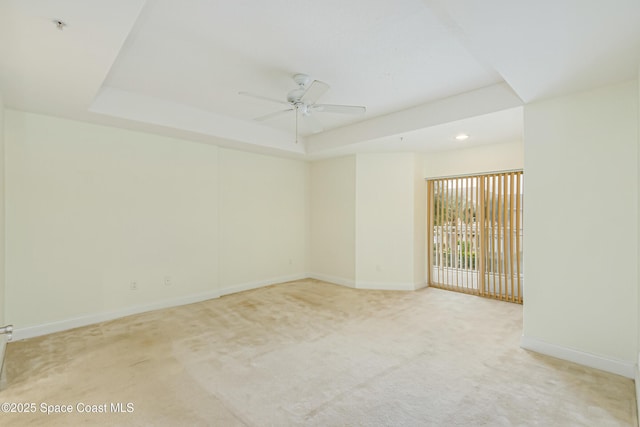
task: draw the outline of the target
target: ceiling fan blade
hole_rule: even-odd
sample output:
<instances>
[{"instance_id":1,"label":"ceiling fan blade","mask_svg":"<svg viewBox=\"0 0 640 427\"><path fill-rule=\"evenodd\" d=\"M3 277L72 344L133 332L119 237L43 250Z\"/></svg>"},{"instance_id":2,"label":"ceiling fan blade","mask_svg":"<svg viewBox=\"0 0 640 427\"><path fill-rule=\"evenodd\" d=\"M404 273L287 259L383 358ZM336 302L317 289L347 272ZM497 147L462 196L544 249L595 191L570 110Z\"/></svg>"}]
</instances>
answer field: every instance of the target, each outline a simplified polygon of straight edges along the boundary
<instances>
[{"instance_id":1,"label":"ceiling fan blade","mask_svg":"<svg viewBox=\"0 0 640 427\"><path fill-rule=\"evenodd\" d=\"M329 85L323 82L316 80L314 80L311 84L306 90L300 99L301 102L308 104L313 104L318 99L329 89Z\"/></svg>"},{"instance_id":2,"label":"ceiling fan blade","mask_svg":"<svg viewBox=\"0 0 640 427\"><path fill-rule=\"evenodd\" d=\"M247 92L242 91L237 93L240 95L247 96L258 99L264 100L281 104L286 105L290 105L288 102L260 95L255 94L248 92Z\"/></svg>"},{"instance_id":3,"label":"ceiling fan blade","mask_svg":"<svg viewBox=\"0 0 640 427\"><path fill-rule=\"evenodd\" d=\"M362 114L366 112L366 107L362 106L339 105L325 104L317 104L310 106L313 111L319 112L341 113L346 114Z\"/></svg>"},{"instance_id":4,"label":"ceiling fan blade","mask_svg":"<svg viewBox=\"0 0 640 427\"><path fill-rule=\"evenodd\" d=\"M264 121L275 118L281 115L283 115L289 112L294 110L295 109L291 108L288 109L275 112L262 116L258 117L253 120L257 121Z\"/></svg>"},{"instance_id":5,"label":"ceiling fan blade","mask_svg":"<svg viewBox=\"0 0 640 427\"><path fill-rule=\"evenodd\" d=\"M309 115L303 114L302 116L304 119L310 131L315 134L318 133L322 132L324 130L322 124L313 115Z\"/></svg>"}]
</instances>

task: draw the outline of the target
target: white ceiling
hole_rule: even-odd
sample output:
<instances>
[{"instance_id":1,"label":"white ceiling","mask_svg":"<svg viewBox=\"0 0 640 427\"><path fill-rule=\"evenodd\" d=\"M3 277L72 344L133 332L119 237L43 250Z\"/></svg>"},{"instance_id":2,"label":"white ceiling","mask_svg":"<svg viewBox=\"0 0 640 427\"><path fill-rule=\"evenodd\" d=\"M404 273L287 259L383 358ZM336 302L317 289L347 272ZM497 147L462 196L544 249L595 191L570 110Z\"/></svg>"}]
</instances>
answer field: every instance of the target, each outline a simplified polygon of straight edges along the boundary
<instances>
[{"instance_id":1,"label":"white ceiling","mask_svg":"<svg viewBox=\"0 0 640 427\"><path fill-rule=\"evenodd\" d=\"M299 0L245 1L199 0L0 0L0 89L6 107L146 131L242 149L314 158L364 151L432 151L458 148L451 138L462 131L472 136L464 144L486 144L522 140L522 103L635 78L640 64L640 0L541 0L534 2L503 0ZM293 113L260 123L252 119L287 107L280 104L237 94L241 90L285 101L287 92L296 87L291 75L302 72L331 86L319 102L367 106L366 115L315 114L326 131L314 135L301 123L299 144L295 142ZM69 24L60 32L52 22L56 18Z\"/></svg>"}]
</instances>

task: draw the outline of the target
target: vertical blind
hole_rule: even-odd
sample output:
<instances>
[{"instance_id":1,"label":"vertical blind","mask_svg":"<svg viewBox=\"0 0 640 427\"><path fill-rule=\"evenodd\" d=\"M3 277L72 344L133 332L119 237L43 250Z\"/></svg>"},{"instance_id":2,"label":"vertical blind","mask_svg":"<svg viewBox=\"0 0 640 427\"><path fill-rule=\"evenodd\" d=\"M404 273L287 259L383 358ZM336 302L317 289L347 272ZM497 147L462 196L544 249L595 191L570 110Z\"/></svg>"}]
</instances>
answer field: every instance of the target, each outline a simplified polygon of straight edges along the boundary
<instances>
[{"instance_id":1,"label":"vertical blind","mask_svg":"<svg viewBox=\"0 0 640 427\"><path fill-rule=\"evenodd\" d=\"M428 282L431 286L479 295L518 303L522 303L522 218L523 196L523 173L519 171L482 175L428 180L429 241L433 248L429 252Z\"/></svg>"}]
</instances>

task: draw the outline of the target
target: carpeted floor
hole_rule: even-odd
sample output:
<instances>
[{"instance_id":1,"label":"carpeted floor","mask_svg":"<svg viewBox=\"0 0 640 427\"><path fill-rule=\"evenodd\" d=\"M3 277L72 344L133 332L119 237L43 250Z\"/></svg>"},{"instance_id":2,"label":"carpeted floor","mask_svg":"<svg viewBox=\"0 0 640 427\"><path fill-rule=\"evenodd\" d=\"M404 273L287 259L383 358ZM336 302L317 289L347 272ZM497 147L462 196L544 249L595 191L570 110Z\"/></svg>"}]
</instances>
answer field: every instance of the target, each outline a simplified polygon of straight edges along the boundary
<instances>
[{"instance_id":1,"label":"carpeted floor","mask_svg":"<svg viewBox=\"0 0 640 427\"><path fill-rule=\"evenodd\" d=\"M290 425L345 426L636 426L635 392L632 380L521 350L519 346L522 318L522 306L434 289L406 292L354 290L313 280L303 280L254 290L200 303L143 314L57 334L8 344L6 365L8 388L0 393L0 402L35 403L35 414L0 412L0 425L119 425L286 426ZM52 405L71 405L72 414L46 414L41 411ZM98 413L79 412L87 410L105 410ZM117 414L112 409L133 410Z\"/></svg>"}]
</instances>

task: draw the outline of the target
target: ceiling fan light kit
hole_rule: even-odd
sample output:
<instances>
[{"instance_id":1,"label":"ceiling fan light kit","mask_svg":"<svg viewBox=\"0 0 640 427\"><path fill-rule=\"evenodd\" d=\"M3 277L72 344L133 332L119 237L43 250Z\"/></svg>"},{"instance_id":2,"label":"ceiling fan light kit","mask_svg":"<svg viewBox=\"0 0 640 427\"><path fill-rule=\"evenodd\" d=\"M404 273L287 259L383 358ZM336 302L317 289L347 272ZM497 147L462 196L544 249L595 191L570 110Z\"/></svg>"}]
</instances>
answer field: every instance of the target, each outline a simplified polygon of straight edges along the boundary
<instances>
[{"instance_id":1,"label":"ceiling fan light kit","mask_svg":"<svg viewBox=\"0 0 640 427\"><path fill-rule=\"evenodd\" d=\"M298 117L300 114L312 133L318 133L324 130L322 125L313 114L326 112L344 114L362 114L366 112L366 107L361 106L323 104L317 104L316 101L329 90L330 86L322 81L316 80L312 80L308 75L299 73L292 76L298 87L288 92L286 102L271 98L246 92L238 92L242 95L287 105L289 108L271 113L255 118L256 121L264 121L276 118L291 111L295 111L295 126L296 144L298 141Z\"/></svg>"}]
</instances>

